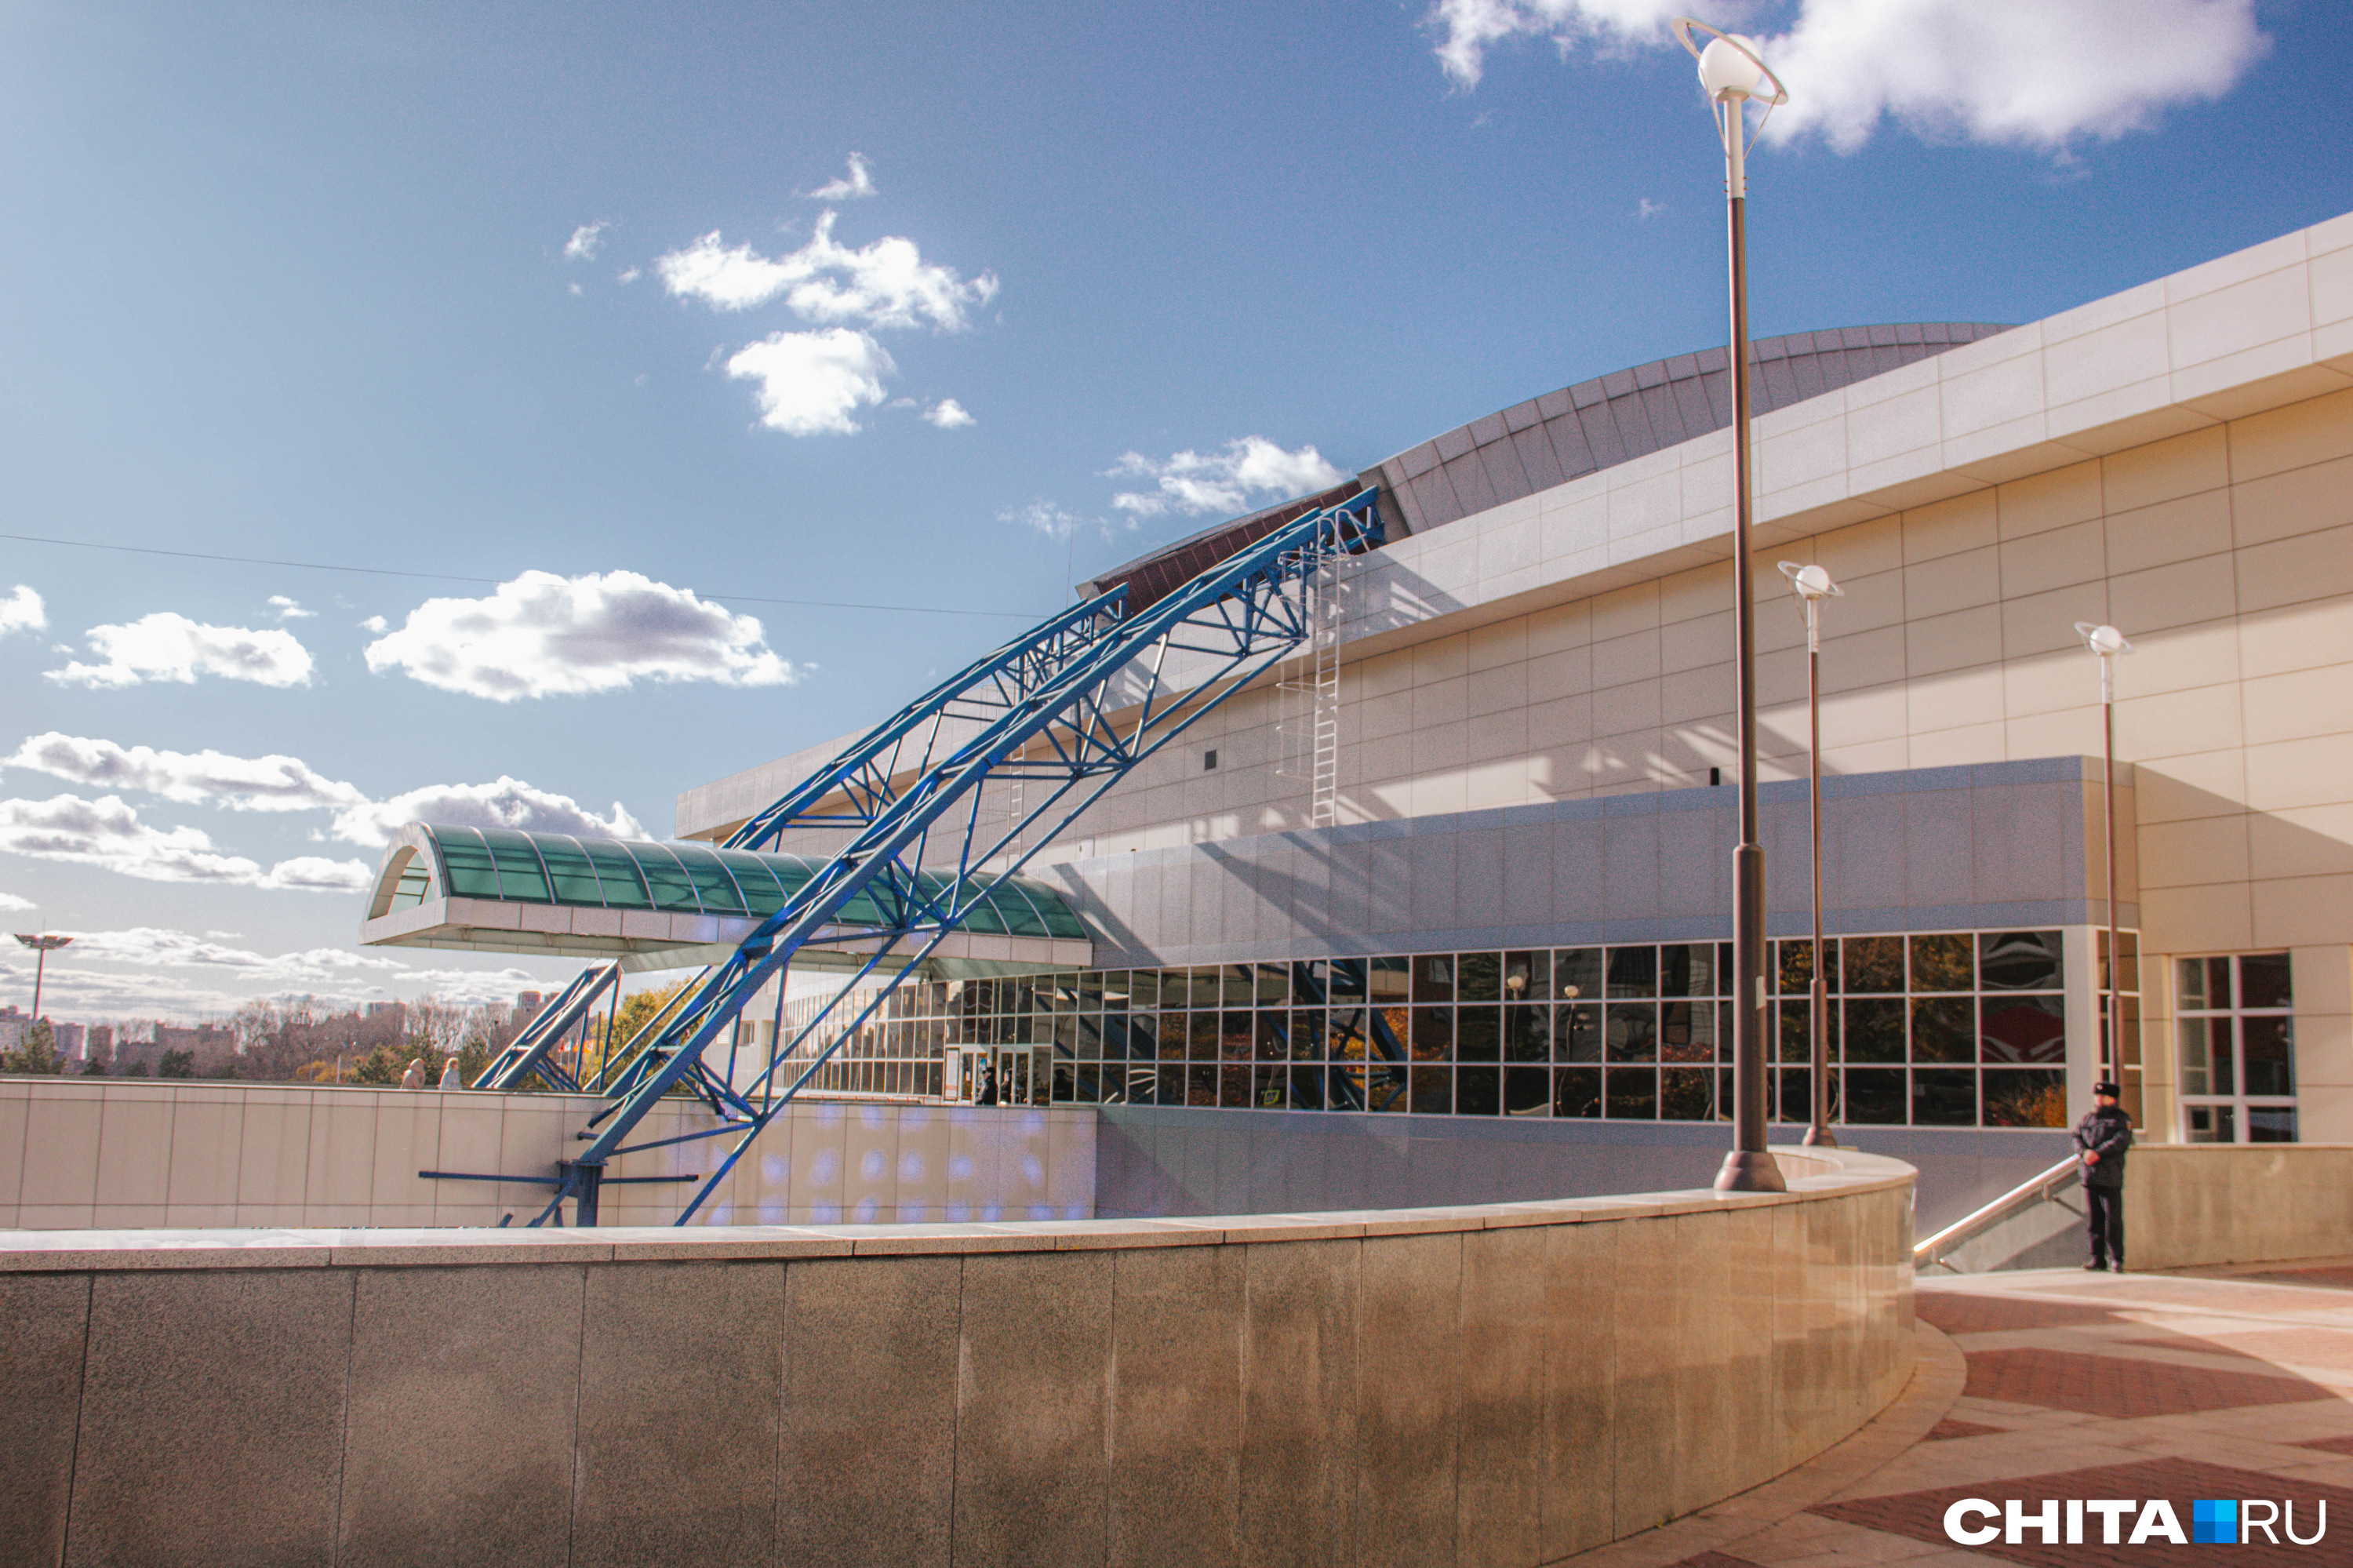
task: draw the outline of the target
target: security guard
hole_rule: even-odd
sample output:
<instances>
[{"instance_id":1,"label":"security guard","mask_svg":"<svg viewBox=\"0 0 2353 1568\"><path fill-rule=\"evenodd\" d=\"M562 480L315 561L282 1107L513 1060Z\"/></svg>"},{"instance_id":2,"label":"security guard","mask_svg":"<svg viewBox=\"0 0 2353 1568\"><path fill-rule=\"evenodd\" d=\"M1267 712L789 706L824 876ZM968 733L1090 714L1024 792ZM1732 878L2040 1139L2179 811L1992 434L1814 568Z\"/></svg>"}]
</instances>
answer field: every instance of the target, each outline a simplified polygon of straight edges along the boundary
<instances>
[{"instance_id":1,"label":"security guard","mask_svg":"<svg viewBox=\"0 0 2353 1568\"><path fill-rule=\"evenodd\" d=\"M2120 1086L2111 1080L2094 1085L2096 1107L2078 1122L2073 1135L2083 1162L2091 1257L2084 1266L2090 1270L2125 1270L2123 1193L2126 1153L2134 1140L2131 1121L2119 1106Z\"/></svg>"}]
</instances>

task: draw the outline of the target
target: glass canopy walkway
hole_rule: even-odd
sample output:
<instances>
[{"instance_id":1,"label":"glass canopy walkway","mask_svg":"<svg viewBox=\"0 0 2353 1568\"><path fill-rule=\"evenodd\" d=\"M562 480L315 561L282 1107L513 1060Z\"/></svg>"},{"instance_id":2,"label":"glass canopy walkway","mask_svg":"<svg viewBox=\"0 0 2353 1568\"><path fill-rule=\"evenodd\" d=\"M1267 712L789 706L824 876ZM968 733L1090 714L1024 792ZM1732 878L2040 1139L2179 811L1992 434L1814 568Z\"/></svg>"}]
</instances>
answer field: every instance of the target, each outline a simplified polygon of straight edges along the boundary
<instances>
[{"instance_id":1,"label":"glass canopy walkway","mask_svg":"<svg viewBox=\"0 0 2353 1568\"><path fill-rule=\"evenodd\" d=\"M403 829L378 873L362 939L372 944L501 951L531 950L649 959L628 967L670 967L701 960L700 948L733 948L757 924L786 907L828 863L819 858L687 842L655 842L420 823ZM958 927L965 936L1009 939L1002 943L960 943L964 956L1049 965L1085 961L1092 951L1087 931L1063 896L1036 879L973 871L963 878L971 902ZM874 894L862 890L841 902L819 946L894 928ZM950 872L923 868L913 874L923 896L944 897L955 878Z\"/></svg>"}]
</instances>

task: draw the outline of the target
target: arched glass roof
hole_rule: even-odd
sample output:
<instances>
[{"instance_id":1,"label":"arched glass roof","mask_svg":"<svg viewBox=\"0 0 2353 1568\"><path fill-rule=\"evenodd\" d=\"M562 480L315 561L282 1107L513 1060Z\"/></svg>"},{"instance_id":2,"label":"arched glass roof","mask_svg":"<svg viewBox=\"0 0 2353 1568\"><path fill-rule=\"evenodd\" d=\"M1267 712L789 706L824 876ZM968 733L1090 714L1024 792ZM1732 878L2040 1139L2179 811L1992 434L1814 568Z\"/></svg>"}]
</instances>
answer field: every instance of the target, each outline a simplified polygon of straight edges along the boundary
<instances>
[{"instance_id":1,"label":"arched glass roof","mask_svg":"<svg viewBox=\"0 0 2353 1568\"><path fill-rule=\"evenodd\" d=\"M420 857L410 861L389 904L394 911L445 895L565 906L659 911L742 918L772 915L824 864L820 860L792 854L729 850L699 843L606 840L509 830L421 824L435 846L448 885L435 889L433 869ZM1084 939L1086 931L1060 894L1032 879L976 873L969 880L986 890L960 927L970 933ZM860 893L835 916L840 925L892 927L869 893ZM923 873L926 894L936 893L951 881L945 874Z\"/></svg>"}]
</instances>

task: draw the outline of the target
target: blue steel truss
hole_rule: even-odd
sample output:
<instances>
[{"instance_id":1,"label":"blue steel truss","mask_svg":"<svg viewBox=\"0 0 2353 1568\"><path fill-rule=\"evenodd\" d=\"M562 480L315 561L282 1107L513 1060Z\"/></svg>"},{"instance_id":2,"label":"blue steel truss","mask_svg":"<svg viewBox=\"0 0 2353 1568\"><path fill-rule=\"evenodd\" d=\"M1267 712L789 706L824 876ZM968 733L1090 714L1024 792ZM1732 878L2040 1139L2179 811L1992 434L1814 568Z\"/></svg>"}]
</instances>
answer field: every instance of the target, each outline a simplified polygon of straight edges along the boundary
<instances>
[{"instance_id":1,"label":"blue steel truss","mask_svg":"<svg viewBox=\"0 0 2353 1568\"><path fill-rule=\"evenodd\" d=\"M584 1021L606 991L617 985L622 971L618 961L586 969L540 1012L478 1077L474 1087L512 1089L535 1076L552 1089L567 1093L579 1093L580 1086L554 1057L554 1050L571 1031Z\"/></svg>"},{"instance_id":2,"label":"blue steel truss","mask_svg":"<svg viewBox=\"0 0 2353 1568\"><path fill-rule=\"evenodd\" d=\"M729 844L752 848L793 827L851 827L855 835L778 910L764 920L615 1054L587 1086L612 1097L580 1137L587 1147L560 1168L555 1196L533 1224L558 1216L570 1197L578 1224L594 1224L603 1167L624 1154L716 1137L736 1141L678 1219L684 1225L770 1122L849 1037L876 1015L893 988L955 929L986 891L983 866L1010 875L1112 786L1281 659L1312 633L1303 585L1320 566L1382 542L1376 491L1370 490L1284 525L1132 616L1103 599L1065 612L893 716L734 835ZM765 1069L743 1086L706 1066L703 1054L760 990L814 939L842 947L839 911L862 893L884 918L855 941L871 951L830 1005L789 1039L772 1040ZM676 1138L631 1144L630 1134L664 1097L678 1091L703 1099L720 1124ZM1023 810L1005 826L981 820L982 784L992 779L1024 781ZM1171 655L1195 655L1200 662L1182 671L1168 668ZM881 985L854 989L881 970Z\"/></svg>"}]
</instances>

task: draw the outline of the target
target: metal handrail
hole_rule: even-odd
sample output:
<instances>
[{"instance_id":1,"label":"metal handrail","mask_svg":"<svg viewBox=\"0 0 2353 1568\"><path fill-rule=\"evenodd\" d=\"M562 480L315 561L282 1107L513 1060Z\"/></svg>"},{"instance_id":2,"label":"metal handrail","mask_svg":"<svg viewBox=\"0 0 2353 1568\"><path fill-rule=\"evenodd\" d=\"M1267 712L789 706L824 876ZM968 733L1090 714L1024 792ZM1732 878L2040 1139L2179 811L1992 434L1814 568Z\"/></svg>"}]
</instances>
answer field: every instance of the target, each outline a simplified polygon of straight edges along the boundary
<instances>
[{"instance_id":1,"label":"metal handrail","mask_svg":"<svg viewBox=\"0 0 2353 1568\"><path fill-rule=\"evenodd\" d=\"M2063 1160L1915 1245L1913 1256L1915 1269L1940 1263L1945 1255L2001 1221L2039 1201L2046 1201L2051 1192L2081 1168L2081 1155L2072 1154Z\"/></svg>"}]
</instances>

